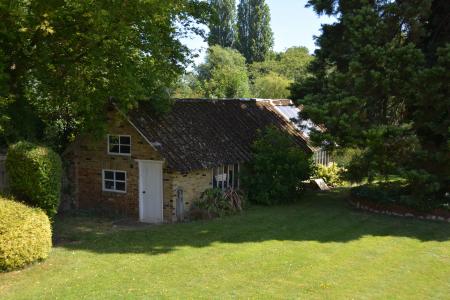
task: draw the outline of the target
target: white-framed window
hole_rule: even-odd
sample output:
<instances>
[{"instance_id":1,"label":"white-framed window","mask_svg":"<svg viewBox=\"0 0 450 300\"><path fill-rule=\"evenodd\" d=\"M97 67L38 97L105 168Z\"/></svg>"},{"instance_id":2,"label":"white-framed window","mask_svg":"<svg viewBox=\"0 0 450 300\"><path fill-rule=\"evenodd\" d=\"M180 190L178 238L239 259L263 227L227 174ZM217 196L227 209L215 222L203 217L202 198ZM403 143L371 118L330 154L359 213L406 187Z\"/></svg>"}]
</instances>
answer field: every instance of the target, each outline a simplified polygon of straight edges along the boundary
<instances>
[{"instance_id":1,"label":"white-framed window","mask_svg":"<svg viewBox=\"0 0 450 300\"><path fill-rule=\"evenodd\" d=\"M212 184L213 188L219 188L225 190L229 188L234 189L239 189L239 176L240 164L234 164L230 165L223 165L212 169Z\"/></svg>"},{"instance_id":2,"label":"white-framed window","mask_svg":"<svg viewBox=\"0 0 450 300\"><path fill-rule=\"evenodd\" d=\"M127 177L127 172L125 171L111 170L106 170L106 169L102 171L102 187L103 191L114 192L122 193L126 193L127 183L126 185Z\"/></svg>"},{"instance_id":3,"label":"white-framed window","mask_svg":"<svg viewBox=\"0 0 450 300\"><path fill-rule=\"evenodd\" d=\"M131 155L131 136L129 135L116 135L108 134L108 154L119 155Z\"/></svg>"}]
</instances>

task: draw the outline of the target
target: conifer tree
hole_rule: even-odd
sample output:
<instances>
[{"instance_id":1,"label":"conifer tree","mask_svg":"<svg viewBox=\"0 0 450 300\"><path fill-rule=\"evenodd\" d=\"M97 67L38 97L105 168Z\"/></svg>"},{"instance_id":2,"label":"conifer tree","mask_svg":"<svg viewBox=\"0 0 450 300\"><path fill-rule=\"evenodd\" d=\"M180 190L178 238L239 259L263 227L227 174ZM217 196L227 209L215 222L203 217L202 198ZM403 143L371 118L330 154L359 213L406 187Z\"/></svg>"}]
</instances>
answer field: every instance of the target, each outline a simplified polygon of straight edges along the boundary
<instances>
[{"instance_id":1,"label":"conifer tree","mask_svg":"<svg viewBox=\"0 0 450 300\"><path fill-rule=\"evenodd\" d=\"M401 175L408 180L410 196L422 206L431 207L437 202L447 201L450 187L450 158L449 154L450 136L450 90L449 86L450 62L450 2L443 0L430 0L417 2L401 1L363 1L343 0L339 1L310 0L309 5L319 14L333 15L338 19L334 24L322 25L322 35L316 40L320 47L315 53L315 59L311 67L313 77L296 84L294 97L301 100L306 105L302 116L313 119L316 123L325 125L326 131L312 134L317 144L327 140L327 145L362 149L362 158L354 161L353 175L360 178L391 174Z\"/></svg>"}]
</instances>

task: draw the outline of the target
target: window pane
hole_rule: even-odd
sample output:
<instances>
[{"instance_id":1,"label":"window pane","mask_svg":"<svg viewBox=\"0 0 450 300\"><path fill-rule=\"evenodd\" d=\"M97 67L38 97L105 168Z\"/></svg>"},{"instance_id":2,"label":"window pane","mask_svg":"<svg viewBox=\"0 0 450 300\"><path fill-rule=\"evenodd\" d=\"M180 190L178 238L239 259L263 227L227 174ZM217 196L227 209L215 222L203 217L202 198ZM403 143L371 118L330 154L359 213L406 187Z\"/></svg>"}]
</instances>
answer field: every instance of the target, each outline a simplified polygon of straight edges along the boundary
<instances>
[{"instance_id":1,"label":"window pane","mask_svg":"<svg viewBox=\"0 0 450 300\"><path fill-rule=\"evenodd\" d=\"M114 135L110 135L109 138L109 143L112 144L119 144L119 136Z\"/></svg>"},{"instance_id":2,"label":"window pane","mask_svg":"<svg viewBox=\"0 0 450 300\"><path fill-rule=\"evenodd\" d=\"M105 180L105 189L112 190L114 189L114 181Z\"/></svg>"},{"instance_id":3,"label":"window pane","mask_svg":"<svg viewBox=\"0 0 450 300\"><path fill-rule=\"evenodd\" d=\"M129 154L130 152L130 146L122 146L121 144L120 149L120 153L125 154Z\"/></svg>"},{"instance_id":4,"label":"window pane","mask_svg":"<svg viewBox=\"0 0 450 300\"><path fill-rule=\"evenodd\" d=\"M105 171L104 174L105 179L115 180L114 179L114 172L110 171Z\"/></svg>"},{"instance_id":5,"label":"window pane","mask_svg":"<svg viewBox=\"0 0 450 300\"><path fill-rule=\"evenodd\" d=\"M116 182L116 190L121 191L125 191L125 182Z\"/></svg>"},{"instance_id":6,"label":"window pane","mask_svg":"<svg viewBox=\"0 0 450 300\"><path fill-rule=\"evenodd\" d=\"M110 143L109 152L114 153L119 153L119 146L117 145L111 145Z\"/></svg>"},{"instance_id":7,"label":"window pane","mask_svg":"<svg viewBox=\"0 0 450 300\"><path fill-rule=\"evenodd\" d=\"M130 137L128 136L121 136L120 139L120 144L125 145L130 145Z\"/></svg>"},{"instance_id":8,"label":"window pane","mask_svg":"<svg viewBox=\"0 0 450 300\"><path fill-rule=\"evenodd\" d=\"M123 181L125 181L125 173L123 172L117 172L115 173L116 177L116 180Z\"/></svg>"}]
</instances>

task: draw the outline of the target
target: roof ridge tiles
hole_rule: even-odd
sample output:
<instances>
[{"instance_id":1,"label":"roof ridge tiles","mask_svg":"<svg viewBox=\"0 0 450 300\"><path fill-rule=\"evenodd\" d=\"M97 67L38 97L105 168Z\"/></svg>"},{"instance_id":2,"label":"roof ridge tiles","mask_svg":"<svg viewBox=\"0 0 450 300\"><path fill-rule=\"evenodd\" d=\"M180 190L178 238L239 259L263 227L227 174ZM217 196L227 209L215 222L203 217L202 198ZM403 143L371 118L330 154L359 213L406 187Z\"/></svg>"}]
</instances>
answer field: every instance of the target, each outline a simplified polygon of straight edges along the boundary
<instances>
[{"instance_id":1,"label":"roof ridge tiles","mask_svg":"<svg viewBox=\"0 0 450 300\"><path fill-rule=\"evenodd\" d=\"M287 103L292 104L292 100L291 99L279 98L274 99L258 98L175 98L174 101L177 102L214 102L212 103L218 102L227 101L256 102L269 102L276 105L285 105L286 101Z\"/></svg>"}]
</instances>

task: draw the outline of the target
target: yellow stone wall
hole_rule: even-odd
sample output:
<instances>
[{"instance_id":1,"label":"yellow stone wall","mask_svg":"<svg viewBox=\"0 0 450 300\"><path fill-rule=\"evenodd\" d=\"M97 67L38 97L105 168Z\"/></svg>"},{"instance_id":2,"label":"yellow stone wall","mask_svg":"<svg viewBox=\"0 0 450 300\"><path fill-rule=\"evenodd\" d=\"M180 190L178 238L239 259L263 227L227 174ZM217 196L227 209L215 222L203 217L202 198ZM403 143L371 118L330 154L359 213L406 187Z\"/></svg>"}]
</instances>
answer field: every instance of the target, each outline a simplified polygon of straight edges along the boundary
<instances>
[{"instance_id":1,"label":"yellow stone wall","mask_svg":"<svg viewBox=\"0 0 450 300\"><path fill-rule=\"evenodd\" d=\"M183 191L184 201L185 210L188 211L193 201L199 198L202 192L207 189L212 187L212 169L204 169L202 170L198 170L183 174L179 172L172 173L172 199L175 207L176 205L177 195L177 191L180 187Z\"/></svg>"}]
</instances>

